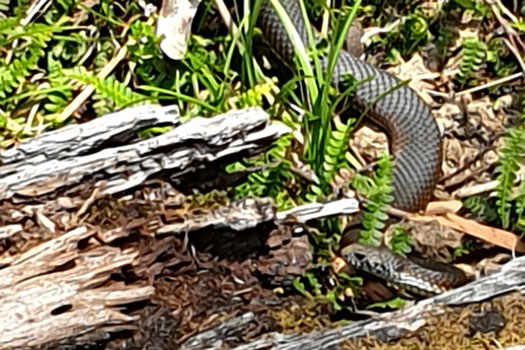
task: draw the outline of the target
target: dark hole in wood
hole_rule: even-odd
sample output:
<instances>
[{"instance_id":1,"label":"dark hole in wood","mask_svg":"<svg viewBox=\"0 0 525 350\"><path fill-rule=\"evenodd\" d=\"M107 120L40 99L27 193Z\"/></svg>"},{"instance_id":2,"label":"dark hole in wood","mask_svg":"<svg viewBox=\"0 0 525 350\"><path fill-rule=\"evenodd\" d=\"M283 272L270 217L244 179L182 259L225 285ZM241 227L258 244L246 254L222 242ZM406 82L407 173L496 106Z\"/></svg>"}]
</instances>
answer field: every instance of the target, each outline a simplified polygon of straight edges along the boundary
<instances>
[{"instance_id":1,"label":"dark hole in wood","mask_svg":"<svg viewBox=\"0 0 525 350\"><path fill-rule=\"evenodd\" d=\"M51 313L53 315L57 315L62 314L72 309L72 305L70 304L66 304L52 310Z\"/></svg>"}]
</instances>

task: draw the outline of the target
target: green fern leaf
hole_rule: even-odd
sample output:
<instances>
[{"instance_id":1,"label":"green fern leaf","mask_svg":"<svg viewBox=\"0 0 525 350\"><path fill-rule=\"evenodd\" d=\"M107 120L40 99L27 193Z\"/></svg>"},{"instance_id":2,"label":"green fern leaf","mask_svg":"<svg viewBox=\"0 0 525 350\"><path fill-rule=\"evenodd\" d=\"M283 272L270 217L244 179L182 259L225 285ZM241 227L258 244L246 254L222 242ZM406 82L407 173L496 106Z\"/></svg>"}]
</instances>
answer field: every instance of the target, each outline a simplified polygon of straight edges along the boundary
<instances>
[{"instance_id":1,"label":"green fern leaf","mask_svg":"<svg viewBox=\"0 0 525 350\"><path fill-rule=\"evenodd\" d=\"M488 222L488 223L492 223L498 220L498 214L495 208L492 203L482 196L473 196L468 198L463 201L463 206L476 216L477 219Z\"/></svg>"},{"instance_id":2,"label":"green fern leaf","mask_svg":"<svg viewBox=\"0 0 525 350\"><path fill-rule=\"evenodd\" d=\"M478 71L485 62L487 58L487 46L472 36L467 38L465 38L462 44L462 59L459 67L459 71L456 78L459 83L463 84L470 78L471 78L474 72Z\"/></svg>"},{"instance_id":3,"label":"green fern leaf","mask_svg":"<svg viewBox=\"0 0 525 350\"><path fill-rule=\"evenodd\" d=\"M499 166L495 169L498 174L497 178L498 184L496 192L497 198L497 211L501 221L503 228L508 228L510 224L510 217L512 205L510 201L515 179L516 179L516 173L519 168L521 160L525 151L525 128L516 127L509 130L504 138L504 145L500 152Z\"/></svg>"},{"instance_id":4,"label":"green fern leaf","mask_svg":"<svg viewBox=\"0 0 525 350\"><path fill-rule=\"evenodd\" d=\"M135 92L127 86L111 77L104 79L102 79L83 69L76 69L66 72L66 75L82 83L92 85L100 95L109 99L115 104L115 107L119 108L129 106L145 100L147 96Z\"/></svg>"},{"instance_id":5,"label":"green fern leaf","mask_svg":"<svg viewBox=\"0 0 525 350\"><path fill-rule=\"evenodd\" d=\"M29 74L32 69L36 68L38 61L44 52L39 46L33 46L21 57L14 59L9 65L0 67L0 98L4 98L16 88L24 83L25 79Z\"/></svg>"},{"instance_id":6,"label":"green fern leaf","mask_svg":"<svg viewBox=\"0 0 525 350\"><path fill-rule=\"evenodd\" d=\"M386 211L388 205L394 198L391 196L392 188L391 184L392 180L392 164L389 154L382 155L377 164L377 170L372 178L368 178L362 175L356 175L352 182L353 187L359 192L367 197L368 201L365 203L362 224L363 228L359 234L359 242L363 244L372 245L378 245L382 237L382 230L385 226L385 222L388 218Z\"/></svg>"},{"instance_id":7,"label":"green fern leaf","mask_svg":"<svg viewBox=\"0 0 525 350\"><path fill-rule=\"evenodd\" d=\"M339 169L346 164L345 157L346 152L351 129L352 129L353 120L349 119L345 125L339 118L334 118L334 124L335 130L333 130L329 133L325 148L325 151L323 159L323 172L324 178L327 183L331 181Z\"/></svg>"}]
</instances>

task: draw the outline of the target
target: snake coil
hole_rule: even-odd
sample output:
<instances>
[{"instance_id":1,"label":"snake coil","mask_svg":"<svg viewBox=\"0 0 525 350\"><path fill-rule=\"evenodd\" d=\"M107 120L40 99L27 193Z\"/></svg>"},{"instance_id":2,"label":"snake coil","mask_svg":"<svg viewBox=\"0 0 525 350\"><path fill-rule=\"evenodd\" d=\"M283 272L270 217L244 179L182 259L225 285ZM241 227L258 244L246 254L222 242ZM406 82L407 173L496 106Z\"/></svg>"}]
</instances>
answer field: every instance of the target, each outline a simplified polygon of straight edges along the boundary
<instances>
[{"instance_id":1,"label":"snake coil","mask_svg":"<svg viewBox=\"0 0 525 350\"><path fill-rule=\"evenodd\" d=\"M337 60L332 79L336 85L342 84L344 74L349 73L360 81L368 79L357 87L354 97L354 102L358 108L369 109L368 116L388 134L391 152L394 156L393 179L393 205L399 209L414 211L423 208L430 199L440 173L441 147L441 138L438 126L427 107L411 89L404 85L399 87L399 80L367 63L361 61L346 51L341 51ZM462 271L452 266L444 266L438 263L425 266L397 256L387 249L370 247L359 245L352 245L341 251L347 262L356 268L375 275L419 294L428 295L439 293L454 286L464 283L466 279ZM284 27L269 1L265 0L257 19L265 38L282 59L291 64L294 53L294 47ZM305 24L297 0L281 0L280 2L290 18L303 42L307 42ZM326 58L322 65L327 66Z\"/></svg>"},{"instance_id":2,"label":"snake coil","mask_svg":"<svg viewBox=\"0 0 525 350\"><path fill-rule=\"evenodd\" d=\"M398 87L399 81L393 76L359 60L346 51L340 51L332 79L335 84L341 84L344 73L350 73L359 81L373 77L372 79L359 85L354 96L354 102L360 108L370 108L369 117L387 132L390 142L390 147L394 157L393 180L393 206L404 210L413 211L423 208L430 199L438 178L441 155L441 139L438 127L428 108L411 89L405 86ZM290 63L294 55L294 48L283 25L268 0L262 6L257 20L265 38L282 59ZM294 24L303 42L307 44L307 37L303 18L297 0L281 0L281 4ZM375 103L373 102L385 92L389 92Z\"/></svg>"}]
</instances>

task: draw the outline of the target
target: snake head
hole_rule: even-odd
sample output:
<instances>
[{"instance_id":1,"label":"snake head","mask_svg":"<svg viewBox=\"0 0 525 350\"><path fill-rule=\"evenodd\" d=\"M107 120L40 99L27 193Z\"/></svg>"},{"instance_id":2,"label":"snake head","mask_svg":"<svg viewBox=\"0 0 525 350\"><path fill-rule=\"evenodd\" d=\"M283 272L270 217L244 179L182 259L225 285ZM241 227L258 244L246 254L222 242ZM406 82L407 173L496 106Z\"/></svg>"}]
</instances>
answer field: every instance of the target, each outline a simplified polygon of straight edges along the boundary
<instances>
[{"instance_id":1,"label":"snake head","mask_svg":"<svg viewBox=\"0 0 525 350\"><path fill-rule=\"evenodd\" d=\"M391 252L391 251L384 247L374 247L356 243L348 246L342 249L341 253L346 262L357 270L371 274L386 280L391 280L393 276L398 273L398 271L402 265L402 259Z\"/></svg>"},{"instance_id":2,"label":"snake head","mask_svg":"<svg viewBox=\"0 0 525 350\"><path fill-rule=\"evenodd\" d=\"M354 243L342 249L341 253L343 257L349 265L353 266L355 269L374 274L374 275L381 274L385 262L383 249L375 247Z\"/></svg>"}]
</instances>

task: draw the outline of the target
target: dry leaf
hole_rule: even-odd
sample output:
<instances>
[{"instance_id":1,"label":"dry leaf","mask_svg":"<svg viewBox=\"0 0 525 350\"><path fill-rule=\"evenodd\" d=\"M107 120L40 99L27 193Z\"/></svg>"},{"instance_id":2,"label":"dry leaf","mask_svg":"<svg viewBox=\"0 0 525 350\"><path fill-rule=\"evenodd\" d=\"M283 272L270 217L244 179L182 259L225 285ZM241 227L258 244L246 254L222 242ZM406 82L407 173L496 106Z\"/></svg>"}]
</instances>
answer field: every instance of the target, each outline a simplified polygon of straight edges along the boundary
<instances>
[{"instance_id":1,"label":"dry leaf","mask_svg":"<svg viewBox=\"0 0 525 350\"><path fill-rule=\"evenodd\" d=\"M410 60L387 70L390 73L402 80L409 80L409 85L423 100L428 105L434 104L433 98L428 94L427 90L434 90L435 85L426 81L438 79L440 77L440 73L430 71L425 65L422 57L417 53L412 56Z\"/></svg>"},{"instance_id":2,"label":"dry leaf","mask_svg":"<svg viewBox=\"0 0 525 350\"><path fill-rule=\"evenodd\" d=\"M457 200L451 200L447 201L434 201L429 203L426 208L425 215L439 215L447 213L457 213L462 207L462 202Z\"/></svg>"},{"instance_id":3,"label":"dry leaf","mask_svg":"<svg viewBox=\"0 0 525 350\"><path fill-rule=\"evenodd\" d=\"M409 218L415 221L437 221L443 225L468 234L492 244L500 247L519 252L525 252L525 243L520 240L518 236L508 231L484 225L472 220L466 219L455 214L448 213L444 216L424 216L410 215Z\"/></svg>"}]
</instances>

